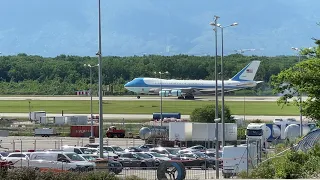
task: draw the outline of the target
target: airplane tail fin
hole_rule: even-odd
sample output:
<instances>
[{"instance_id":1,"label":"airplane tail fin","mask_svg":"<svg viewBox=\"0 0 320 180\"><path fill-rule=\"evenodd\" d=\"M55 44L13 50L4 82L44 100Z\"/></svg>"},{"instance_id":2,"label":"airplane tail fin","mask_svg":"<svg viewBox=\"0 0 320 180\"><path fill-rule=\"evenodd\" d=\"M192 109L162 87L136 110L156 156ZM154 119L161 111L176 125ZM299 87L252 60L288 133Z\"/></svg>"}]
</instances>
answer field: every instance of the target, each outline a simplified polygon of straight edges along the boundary
<instances>
[{"instance_id":1,"label":"airplane tail fin","mask_svg":"<svg viewBox=\"0 0 320 180\"><path fill-rule=\"evenodd\" d=\"M231 80L236 81L253 81L254 78L260 65L260 61L255 60L250 63L239 72L233 77L232 76Z\"/></svg>"}]
</instances>

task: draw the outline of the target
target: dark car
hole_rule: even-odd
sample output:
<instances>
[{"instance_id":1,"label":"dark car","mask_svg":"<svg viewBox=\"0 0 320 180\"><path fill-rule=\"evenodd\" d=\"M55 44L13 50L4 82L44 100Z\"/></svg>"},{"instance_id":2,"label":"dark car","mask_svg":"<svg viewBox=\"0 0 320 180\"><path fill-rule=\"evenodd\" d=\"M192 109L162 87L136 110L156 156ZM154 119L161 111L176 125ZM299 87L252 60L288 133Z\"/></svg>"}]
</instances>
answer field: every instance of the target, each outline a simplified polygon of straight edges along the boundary
<instances>
[{"instance_id":1,"label":"dark car","mask_svg":"<svg viewBox=\"0 0 320 180\"><path fill-rule=\"evenodd\" d=\"M134 152L130 152L128 153L124 153L120 154L119 159L117 161L121 163L123 167L155 167L156 165L156 161L150 158L145 158L138 154Z\"/></svg>"},{"instance_id":2,"label":"dark car","mask_svg":"<svg viewBox=\"0 0 320 180\"><path fill-rule=\"evenodd\" d=\"M173 148L159 147L155 147L157 148L153 148L149 149L150 152L154 152L164 155L169 158L171 159L174 158L178 157L178 153L180 149L178 148Z\"/></svg>"},{"instance_id":3,"label":"dark car","mask_svg":"<svg viewBox=\"0 0 320 180\"><path fill-rule=\"evenodd\" d=\"M179 155L180 156L172 159L173 161L178 160L183 163L186 167L190 169L193 168L199 167L202 169L210 168L211 167L215 169L215 159L210 157L203 153L199 152L196 152L192 153L186 153Z\"/></svg>"},{"instance_id":4,"label":"dark car","mask_svg":"<svg viewBox=\"0 0 320 180\"><path fill-rule=\"evenodd\" d=\"M150 148L154 148L156 146L152 144L143 144L145 145L141 145L138 147L144 151L149 151Z\"/></svg>"},{"instance_id":5,"label":"dark car","mask_svg":"<svg viewBox=\"0 0 320 180\"><path fill-rule=\"evenodd\" d=\"M215 157L216 152L212 150L208 150L204 153L210 157L215 159L216 155ZM223 166L223 160L219 158L222 158L222 152L223 151L219 150L219 157L218 155L219 161L219 167L222 168Z\"/></svg>"}]
</instances>

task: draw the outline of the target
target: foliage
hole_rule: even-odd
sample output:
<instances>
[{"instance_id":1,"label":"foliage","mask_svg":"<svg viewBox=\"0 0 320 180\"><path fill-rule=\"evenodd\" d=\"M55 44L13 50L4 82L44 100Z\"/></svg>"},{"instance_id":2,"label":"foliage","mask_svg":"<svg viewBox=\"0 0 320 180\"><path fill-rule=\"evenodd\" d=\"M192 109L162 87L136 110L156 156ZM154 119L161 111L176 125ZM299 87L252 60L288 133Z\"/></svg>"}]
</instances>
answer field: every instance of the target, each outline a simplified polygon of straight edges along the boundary
<instances>
[{"instance_id":1,"label":"foliage","mask_svg":"<svg viewBox=\"0 0 320 180\"><path fill-rule=\"evenodd\" d=\"M288 100L296 96L307 95L308 97L306 101L301 101L301 103L296 100L295 99L294 104L298 106L302 105L302 111L301 113L309 118L316 120L320 120L320 112L318 107L320 106L320 40L315 38L311 38L315 41L316 47L299 49L299 56L306 56L310 58L305 61L301 62L288 69L282 71L277 75L273 75L271 78L271 84L274 89L274 92L279 93L285 93L278 101L278 103L283 105L288 104Z\"/></svg>"},{"instance_id":2,"label":"foliage","mask_svg":"<svg viewBox=\"0 0 320 180\"><path fill-rule=\"evenodd\" d=\"M214 123L215 115L215 105L206 105L206 106L195 108L192 112L190 116L191 121L195 122ZM230 122L234 122L234 121L231 116L231 113L229 107L225 105L224 112L224 122L228 123ZM222 110L220 104L218 107L219 111L218 112L218 117L221 118L221 114Z\"/></svg>"},{"instance_id":3,"label":"foliage","mask_svg":"<svg viewBox=\"0 0 320 180\"><path fill-rule=\"evenodd\" d=\"M1 175L0 179L13 180L119 180L120 178L106 172L100 171L102 172L86 172L82 173L72 172L63 172L59 173L49 172L40 172L32 168L16 168L18 169L13 169L7 172L2 170L1 171L0 175ZM134 176L131 176L124 179L133 180L140 180L140 178Z\"/></svg>"},{"instance_id":4,"label":"foliage","mask_svg":"<svg viewBox=\"0 0 320 180\"><path fill-rule=\"evenodd\" d=\"M246 128L238 128L237 131L237 139L240 140L245 140L246 138Z\"/></svg>"},{"instance_id":5,"label":"foliage","mask_svg":"<svg viewBox=\"0 0 320 180\"><path fill-rule=\"evenodd\" d=\"M268 161L262 163L256 168L251 171L248 176L244 173L239 174L239 178L263 179L296 179L301 178L305 179L319 177L320 171L318 167L320 162L320 146L316 144L312 149L305 153L300 151L295 151L291 150L286 152L283 156L279 156L272 159Z\"/></svg>"},{"instance_id":6,"label":"foliage","mask_svg":"<svg viewBox=\"0 0 320 180\"><path fill-rule=\"evenodd\" d=\"M84 57L60 55L53 58L47 58L39 56L29 56L25 54L19 54L15 56L0 56L0 94L21 94L52 95L75 94L75 90L82 90L89 89L90 78L89 69L83 64L97 64L97 57ZM214 67L214 57L208 56L192 56L184 55L166 56L151 55L147 56L117 57L115 56L103 57L102 62L104 91L111 91L106 93L116 95L131 94L124 89L124 84L136 77L155 77L153 71L167 71L170 73L162 78L186 79L213 79ZM297 57L290 56L264 57L252 56L244 56L240 54L235 54L223 57L225 63L224 70L226 79L230 78L233 76L252 60L262 60L256 79L266 82L261 84L253 90L246 90L234 92L239 95L270 95L270 88L268 84L272 74L278 74L280 71L288 68L298 61ZM98 72L97 68L93 68L93 88L96 92L97 88ZM218 61L218 68L221 66Z\"/></svg>"}]
</instances>

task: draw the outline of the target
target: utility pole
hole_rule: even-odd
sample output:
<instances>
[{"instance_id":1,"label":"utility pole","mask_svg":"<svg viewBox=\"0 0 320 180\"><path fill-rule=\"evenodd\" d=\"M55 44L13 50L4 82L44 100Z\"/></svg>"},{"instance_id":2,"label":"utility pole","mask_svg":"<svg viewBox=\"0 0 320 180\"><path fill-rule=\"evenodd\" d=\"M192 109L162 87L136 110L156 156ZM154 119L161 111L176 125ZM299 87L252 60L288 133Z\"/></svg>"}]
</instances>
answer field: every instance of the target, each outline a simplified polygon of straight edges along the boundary
<instances>
[{"instance_id":1,"label":"utility pole","mask_svg":"<svg viewBox=\"0 0 320 180\"><path fill-rule=\"evenodd\" d=\"M98 0L98 22L98 31L99 49L97 53L98 57L99 71L99 109L99 154L100 158L103 158L103 135L104 137L103 128L103 109L102 100L103 102L102 96L103 98L102 89L102 60L101 35L101 0Z\"/></svg>"}]
</instances>

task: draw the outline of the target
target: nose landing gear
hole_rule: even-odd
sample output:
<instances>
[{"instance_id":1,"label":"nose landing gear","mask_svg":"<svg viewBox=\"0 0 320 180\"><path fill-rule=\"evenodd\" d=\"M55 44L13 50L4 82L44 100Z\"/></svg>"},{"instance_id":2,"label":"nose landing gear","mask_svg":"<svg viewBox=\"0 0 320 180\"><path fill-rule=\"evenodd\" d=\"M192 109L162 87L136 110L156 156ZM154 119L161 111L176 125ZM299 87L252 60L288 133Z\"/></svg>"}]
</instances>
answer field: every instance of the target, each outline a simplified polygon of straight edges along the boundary
<instances>
[{"instance_id":1,"label":"nose landing gear","mask_svg":"<svg viewBox=\"0 0 320 180\"><path fill-rule=\"evenodd\" d=\"M140 96L137 96L137 99L140 99Z\"/></svg>"}]
</instances>

